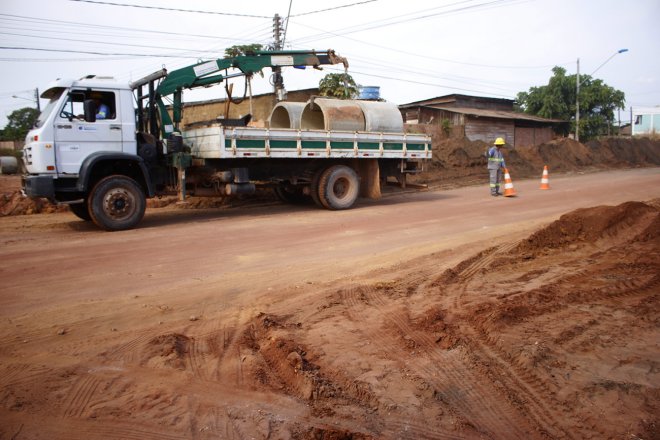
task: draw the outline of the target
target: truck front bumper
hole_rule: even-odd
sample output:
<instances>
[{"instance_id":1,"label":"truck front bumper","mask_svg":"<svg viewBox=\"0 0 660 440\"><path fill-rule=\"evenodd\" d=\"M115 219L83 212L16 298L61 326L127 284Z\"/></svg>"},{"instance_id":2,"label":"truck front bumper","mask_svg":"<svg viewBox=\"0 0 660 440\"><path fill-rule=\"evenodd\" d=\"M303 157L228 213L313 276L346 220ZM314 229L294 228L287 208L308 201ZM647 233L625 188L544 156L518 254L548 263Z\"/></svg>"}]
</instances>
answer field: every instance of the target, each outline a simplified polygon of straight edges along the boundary
<instances>
[{"instance_id":1,"label":"truck front bumper","mask_svg":"<svg viewBox=\"0 0 660 440\"><path fill-rule=\"evenodd\" d=\"M22 183L23 191L29 198L46 198L52 201L55 199L55 188L53 176L34 176L30 175L28 176L22 176Z\"/></svg>"}]
</instances>

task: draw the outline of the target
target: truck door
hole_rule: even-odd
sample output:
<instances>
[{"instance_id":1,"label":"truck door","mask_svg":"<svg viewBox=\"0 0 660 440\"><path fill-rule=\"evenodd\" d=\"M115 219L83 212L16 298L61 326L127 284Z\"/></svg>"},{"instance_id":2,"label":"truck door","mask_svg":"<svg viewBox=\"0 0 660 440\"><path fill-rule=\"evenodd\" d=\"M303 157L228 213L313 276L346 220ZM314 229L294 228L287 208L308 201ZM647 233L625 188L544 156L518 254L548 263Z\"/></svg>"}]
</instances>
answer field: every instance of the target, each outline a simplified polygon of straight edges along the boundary
<instances>
[{"instance_id":1,"label":"truck door","mask_svg":"<svg viewBox=\"0 0 660 440\"><path fill-rule=\"evenodd\" d=\"M71 90L65 103L56 117L54 131L57 174L78 174L83 160L91 154L99 151L116 152L122 151L122 126L119 119L116 92L108 91L95 91L86 89L84 90ZM85 122L83 104L87 99L93 99L97 104L97 118L95 122Z\"/></svg>"}]
</instances>

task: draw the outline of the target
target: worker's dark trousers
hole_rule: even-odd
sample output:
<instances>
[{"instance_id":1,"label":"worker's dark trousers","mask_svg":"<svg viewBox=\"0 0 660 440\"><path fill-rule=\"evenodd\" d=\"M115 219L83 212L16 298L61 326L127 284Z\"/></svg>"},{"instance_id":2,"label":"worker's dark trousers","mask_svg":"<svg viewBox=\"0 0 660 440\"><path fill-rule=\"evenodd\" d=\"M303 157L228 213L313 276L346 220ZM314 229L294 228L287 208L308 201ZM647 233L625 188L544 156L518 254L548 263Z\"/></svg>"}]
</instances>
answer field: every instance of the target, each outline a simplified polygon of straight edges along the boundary
<instances>
[{"instance_id":1,"label":"worker's dark trousers","mask_svg":"<svg viewBox=\"0 0 660 440\"><path fill-rule=\"evenodd\" d=\"M503 175L502 168L498 168L496 169L489 169L490 184L490 188L491 194L498 194L500 189L500 183L502 179Z\"/></svg>"}]
</instances>

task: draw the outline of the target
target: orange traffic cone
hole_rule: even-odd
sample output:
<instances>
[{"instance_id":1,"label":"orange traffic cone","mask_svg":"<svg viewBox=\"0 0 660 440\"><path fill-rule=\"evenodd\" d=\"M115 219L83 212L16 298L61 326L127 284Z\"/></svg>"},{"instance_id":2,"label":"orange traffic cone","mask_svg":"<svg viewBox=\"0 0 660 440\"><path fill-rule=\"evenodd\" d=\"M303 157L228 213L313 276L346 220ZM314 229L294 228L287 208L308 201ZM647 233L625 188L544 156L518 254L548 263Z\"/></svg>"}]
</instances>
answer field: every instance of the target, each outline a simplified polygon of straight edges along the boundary
<instances>
[{"instance_id":1,"label":"orange traffic cone","mask_svg":"<svg viewBox=\"0 0 660 440\"><path fill-rule=\"evenodd\" d=\"M540 189L543 190L550 190L549 183L548 168L546 164L544 167L542 176Z\"/></svg>"},{"instance_id":2,"label":"orange traffic cone","mask_svg":"<svg viewBox=\"0 0 660 440\"><path fill-rule=\"evenodd\" d=\"M504 179L505 177L504 191L503 195L506 197L511 197L516 196L516 193L513 187L512 181L509 172L507 168L505 168L504 171L505 174Z\"/></svg>"}]
</instances>

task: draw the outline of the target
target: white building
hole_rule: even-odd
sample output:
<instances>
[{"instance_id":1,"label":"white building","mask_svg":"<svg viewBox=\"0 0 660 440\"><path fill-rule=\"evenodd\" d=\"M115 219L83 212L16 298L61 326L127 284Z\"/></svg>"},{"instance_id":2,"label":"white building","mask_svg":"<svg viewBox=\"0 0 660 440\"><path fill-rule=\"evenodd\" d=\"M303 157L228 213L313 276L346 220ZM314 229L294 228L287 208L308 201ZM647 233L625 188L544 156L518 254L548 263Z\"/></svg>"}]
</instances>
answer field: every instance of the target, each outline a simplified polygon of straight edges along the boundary
<instances>
[{"instance_id":1,"label":"white building","mask_svg":"<svg viewBox=\"0 0 660 440\"><path fill-rule=\"evenodd\" d=\"M632 136L641 135L649 135L660 134L660 106L654 107L640 107L632 108Z\"/></svg>"}]
</instances>

